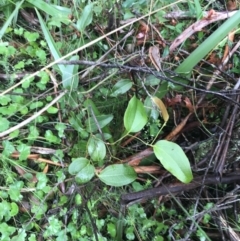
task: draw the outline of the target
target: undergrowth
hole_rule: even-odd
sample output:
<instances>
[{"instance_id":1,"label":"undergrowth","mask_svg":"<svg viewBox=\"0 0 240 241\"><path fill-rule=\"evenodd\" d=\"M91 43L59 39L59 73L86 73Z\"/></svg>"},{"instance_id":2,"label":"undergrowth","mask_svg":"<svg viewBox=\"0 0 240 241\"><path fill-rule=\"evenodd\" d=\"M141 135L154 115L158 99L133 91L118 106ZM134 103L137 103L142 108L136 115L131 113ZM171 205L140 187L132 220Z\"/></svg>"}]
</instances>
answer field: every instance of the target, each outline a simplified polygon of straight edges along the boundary
<instances>
[{"instance_id":1,"label":"undergrowth","mask_svg":"<svg viewBox=\"0 0 240 241\"><path fill-rule=\"evenodd\" d=\"M235 39L239 32L239 11L234 12L238 7L236 1L132 1L52 1L34 0L11 1L5 0L0 2L0 80L0 136L1 140L0 187L0 239L4 241L65 240L151 240L155 241L170 240L237 240L239 229L237 172L238 159L238 113L239 99L238 95L239 66L238 53L234 47L239 43ZM224 16L223 10L229 10L229 15Z\"/></svg>"}]
</instances>

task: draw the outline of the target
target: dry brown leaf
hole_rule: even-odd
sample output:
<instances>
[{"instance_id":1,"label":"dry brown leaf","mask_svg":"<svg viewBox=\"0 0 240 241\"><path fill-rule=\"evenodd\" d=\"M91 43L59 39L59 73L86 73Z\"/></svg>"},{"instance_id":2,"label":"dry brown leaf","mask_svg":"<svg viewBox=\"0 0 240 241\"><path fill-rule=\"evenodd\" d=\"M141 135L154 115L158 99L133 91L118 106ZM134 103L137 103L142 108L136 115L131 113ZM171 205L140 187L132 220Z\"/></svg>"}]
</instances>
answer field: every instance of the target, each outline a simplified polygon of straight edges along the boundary
<instances>
[{"instance_id":1,"label":"dry brown leaf","mask_svg":"<svg viewBox=\"0 0 240 241\"><path fill-rule=\"evenodd\" d=\"M165 123L169 120L169 115L165 106L161 99L160 99L157 97L153 97L151 98L152 100L159 109L161 112L163 119Z\"/></svg>"},{"instance_id":2,"label":"dry brown leaf","mask_svg":"<svg viewBox=\"0 0 240 241\"><path fill-rule=\"evenodd\" d=\"M228 42L227 42L225 46L225 48L224 53L222 58L222 62L224 62L224 60L228 57L230 50L230 48ZM234 42L235 31L233 29L228 35L228 41L230 42Z\"/></svg>"},{"instance_id":3,"label":"dry brown leaf","mask_svg":"<svg viewBox=\"0 0 240 241\"><path fill-rule=\"evenodd\" d=\"M158 71L162 70L161 69L161 61L159 49L159 45L153 45L155 46L151 46L149 49L149 56L152 63L155 67L157 70Z\"/></svg>"},{"instance_id":4,"label":"dry brown leaf","mask_svg":"<svg viewBox=\"0 0 240 241\"><path fill-rule=\"evenodd\" d=\"M39 154L31 154L26 157L29 159L35 159L39 158ZM19 158L20 154L19 152L15 152L11 154L11 157L15 158Z\"/></svg>"},{"instance_id":5,"label":"dry brown leaf","mask_svg":"<svg viewBox=\"0 0 240 241\"><path fill-rule=\"evenodd\" d=\"M194 112L194 108L189 98L187 97L185 97L184 101L186 105L186 106L191 114L192 113Z\"/></svg>"},{"instance_id":6,"label":"dry brown leaf","mask_svg":"<svg viewBox=\"0 0 240 241\"><path fill-rule=\"evenodd\" d=\"M171 53L180 45L187 39L188 39L195 33L202 30L203 29L208 25L214 22L218 21L223 20L232 16L236 12L221 12L209 11L206 17L194 23L186 29L174 40L169 48L170 53Z\"/></svg>"},{"instance_id":7,"label":"dry brown leaf","mask_svg":"<svg viewBox=\"0 0 240 241\"><path fill-rule=\"evenodd\" d=\"M62 167L63 166L67 166L67 164L63 164L54 162L50 160L42 158L36 158L38 159L32 158L28 158L35 161L40 162L48 163L48 164Z\"/></svg>"},{"instance_id":8,"label":"dry brown leaf","mask_svg":"<svg viewBox=\"0 0 240 241\"><path fill-rule=\"evenodd\" d=\"M46 173L44 174L48 173L49 165L47 163L43 170L43 173Z\"/></svg>"},{"instance_id":9,"label":"dry brown leaf","mask_svg":"<svg viewBox=\"0 0 240 241\"><path fill-rule=\"evenodd\" d=\"M216 65L217 66L220 64L221 60L220 59L215 52L212 52L209 56L207 60L209 62L212 64Z\"/></svg>"},{"instance_id":10,"label":"dry brown leaf","mask_svg":"<svg viewBox=\"0 0 240 241\"><path fill-rule=\"evenodd\" d=\"M160 169L161 170L160 166L135 166L133 167L136 173L159 173Z\"/></svg>"},{"instance_id":11,"label":"dry brown leaf","mask_svg":"<svg viewBox=\"0 0 240 241\"><path fill-rule=\"evenodd\" d=\"M137 43L137 45L141 45L142 44L149 38L148 33L150 29L148 25L143 21L140 21L140 25L138 31L136 35Z\"/></svg>"},{"instance_id":12,"label":"dry brown leaf","mask_svg":"<svg viewBox=\"0 0 240 241\"><path fill-rule=\"evenodd\" d=\"M182 95L180 94L176 94L176 96L170 99L171 98L166 98L167 104L167 106L174 106L178 103L181 103L182 101Z\"/></svg>"},{"instance_id":13,"label":"dry brown leaf","mask_svg":"<svg viewBox=\"0 0 240 241\"><path fill-rule=\"evenodd\" d=\"M232 11L237 9L237 1L235 0L228 0L227 3L227 9L228 11Z\"/></svg>"}]
</instances>

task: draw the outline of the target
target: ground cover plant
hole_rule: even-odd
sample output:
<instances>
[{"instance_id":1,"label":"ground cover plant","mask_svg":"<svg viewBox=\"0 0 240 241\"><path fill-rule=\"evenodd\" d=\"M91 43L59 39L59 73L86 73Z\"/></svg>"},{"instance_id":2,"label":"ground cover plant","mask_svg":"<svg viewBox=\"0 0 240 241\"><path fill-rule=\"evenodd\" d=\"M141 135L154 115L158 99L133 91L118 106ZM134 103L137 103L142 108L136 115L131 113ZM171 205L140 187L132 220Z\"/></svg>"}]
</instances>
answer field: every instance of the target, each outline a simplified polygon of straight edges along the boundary
<instances>
[{"instance_id":1,"label":"ground cover plant","mask_svg":"<svg viewBox=\"0 0 240 241\"><path fill-rule=\"evenodd\" d=\"M119 240L239 240L239 150L239 39L240 12L237 1L168 1L136 1L132 0L112 1L55 1L31 0L13 1L5 0L0 2L0 80L0 136L1 140L0 187L0 240L58 240Z\"/></svg>"}]
</instances>

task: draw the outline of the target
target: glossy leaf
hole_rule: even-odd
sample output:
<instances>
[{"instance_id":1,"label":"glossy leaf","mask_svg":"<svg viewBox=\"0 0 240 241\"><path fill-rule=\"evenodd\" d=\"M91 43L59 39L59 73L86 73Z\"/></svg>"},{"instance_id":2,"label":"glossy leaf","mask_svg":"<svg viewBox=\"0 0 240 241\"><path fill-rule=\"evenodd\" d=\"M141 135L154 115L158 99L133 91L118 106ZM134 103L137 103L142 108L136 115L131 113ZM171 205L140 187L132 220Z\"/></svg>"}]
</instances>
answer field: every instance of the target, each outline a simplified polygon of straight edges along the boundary
<instances>
[{"instance_id":1,"label":"glossy leaf","mask_svg":"<svg viewBox=\"0 0 240 241\"><path fill-rule=\"evenodd\" d=\"M114 97L118 96L118 95L126 93L132 86L132 82L130 80L126 79L119 81L113 86L113 88L111 96Z\"/></svg>"},{"instance_id":2,"label":"glossy leaf","mask_svg":"<svg viewBox=\"0 0 240 241\"><path fill-rule=\"evenodd\" d=\"M147 115L144 107L142 102L135 97L137 96L133 96L129 103L124 115L124 125L128 133L129 132L137 132L141 130L145 125L147 122Z\"/></svg>"},{"instance_id":3,"label":"glossy leaf","mask_svg":"<svg viewBox=\"0 0 240 241\"><path fill-rule=\"evenodd\" d=\"M166 170L167 170L182 182L185 183L189 183L193 178L193 177L189 161L185 154L180 146L172 142L164 140L159 140L153 147L154 153Z\"/></svg>"},{"instance_id":4,"label":"glossy leaf","mask_svg":"<svg viewBox=\"0 0 240 241\"><path fill-rule=\"evenodd\" d=\"M96 138L92 136L89 141L88 144L88 152L92 160L99 163L99 165L100 165L104 164L102 162L104 159L106 155L106 147L104 142L100 139Z\"/></svg>"},{"instance_id":5,"label":"glossy leaf","mask_svg":"<svg viewBox=\"0 0 240 241\"><path fill-rule=\"evenodd\" d=\"M95 168L94 170L93 164L92 166L89 162L80 172L79 171L75 177L76 182L79 184L81 184L89 182L93 177L95 173Z\"/></svg>"},{"instance_id":6,"label":"glossy leaf","mask_svg":"<svg viewBox=\"0 0 240 241\"><path fill-rule=\"evenodd\" d=\"M75 158L77 159L73 159L72 163L69 165L68 170L71 175L75 175L79 172L85 167L89 164L89 160L85 158Z\"/></svg>"},{"instance_id":7,"label":"glossy leaf","mask_svg":"<svg viewBox=\"0 0 240 241\"><path fill-rule=\"evenodd\" d=\"M135 170L130 166L123 164L113 164L115 165L111 165L105 168L99 175L100 180L106 184L112 186L121 186L126 185L132 182L136 179L137 176Z\"/></svg>"}]
</instances>

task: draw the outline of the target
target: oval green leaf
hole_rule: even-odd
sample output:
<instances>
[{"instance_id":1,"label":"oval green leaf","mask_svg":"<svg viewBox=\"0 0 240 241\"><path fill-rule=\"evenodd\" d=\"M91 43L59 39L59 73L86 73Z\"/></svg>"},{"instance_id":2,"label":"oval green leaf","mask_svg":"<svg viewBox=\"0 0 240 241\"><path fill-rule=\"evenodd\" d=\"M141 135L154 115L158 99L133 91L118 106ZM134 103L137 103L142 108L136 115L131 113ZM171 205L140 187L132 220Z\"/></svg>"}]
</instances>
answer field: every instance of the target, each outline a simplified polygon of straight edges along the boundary
<instances>
[{"instance_id":1,"label":"oval green leaf","mask_svg":"<svg viewBox=\"0 0 240 241\"><path fill-rule=\"evenodd\" d=\"M79 172L85 167L89 164L89 160L85 158L75 158L77 159L73 159L72 163L69 165L68 170L71 175L75 175Z\"/></svg>"},{"instance_id":2,"label":"oval green leaf","mask_svg":"<svg viewBox=\"0 0 240 241\"><path fill-rule=\"evenodd\" d=\"M137 175L133 167L129 166L125 164L113 164L115 165L111 165L105 168L99 175L100 180L106 184L112 186L117 186L115 187L126 185L132 182L136 179Z\"/></svg>"},{"instance_id":3,"label":"oval green leaf","mask_svg":"<svg viewBox=\"0 0 240 241\"><path fill-rule=\"evenodd\" d=\"M79 184L81 184L86 183L90 181L94 175L95 171L95 168L90 163L87 165L79 172L77 174L75 177L76 182Z\"/></svg>"},{"instance_id":4,"label":"oval green leaf","mask_svg":"<svg viewBox=\"0 0 240 241\"><path fill-rule=\"evenodd\" d=\"M101 165L104 163L101 163L105 157L106 155L106 147L104 142L100 139L96 138L92 136L89 141L88 144L88 152L91 158L94 162L98 162L100 166Z\"/></svg>"},{"instance_id":5,"label":"oval green leaf","mask_svg":"<svg viewBox=\"0 0 240 241\"><path fill-rule=\"evenodd\" d=\"M118 96L118 95L126 93L132 86L132 82L130 80L126 79L119 81L113 86L113 88L111 96L114 97Z\"/></svg>"},{"instance_id":6,"label":"oval green leaf","mask_svg":"<svg viewBox=\"0 0 240 241\"><path fill-rule=\"evenodd\" d=\"M48 113L51 114L56 114L58 112L58 108L54 107L55 106L50 106L47 110Z\"/></svg>"},{"instance_id":7,"label":"oval green leaf","mask_svg":"<svg viewBox=\"0 0 240 241\"><path fill-rule=\"evenodd\" d=\"M137 96L133 96L129 103L124 115L124 125L128 133L129 132L137 132L141 130L145 125L147 122L147 115L144 107L142 102L135 97Z\"/></svg>"},{"instance_id":8,"label":"oval green leaf","mask_svg":"<svg viewBox=\"0 0 240 241\"><path fill-rule=\"evenodd\" d=\"M164 140L159 140L153 147L154 152L156 156L162 164L166 170L167 170L178 179L182 182L185 183L189 183L193 178L193 177L189 161L185 154L179 145L176 144L172 142Z\"/></svg>"}]
</instances>

